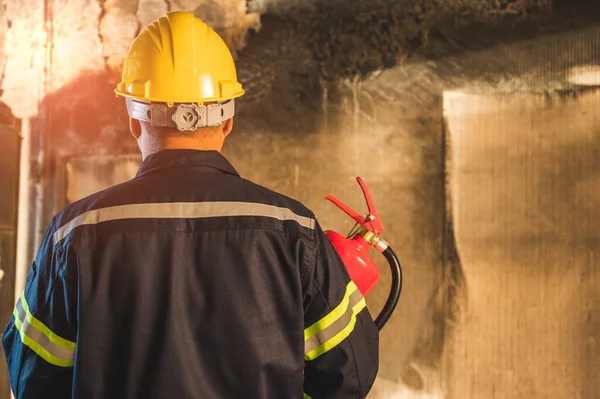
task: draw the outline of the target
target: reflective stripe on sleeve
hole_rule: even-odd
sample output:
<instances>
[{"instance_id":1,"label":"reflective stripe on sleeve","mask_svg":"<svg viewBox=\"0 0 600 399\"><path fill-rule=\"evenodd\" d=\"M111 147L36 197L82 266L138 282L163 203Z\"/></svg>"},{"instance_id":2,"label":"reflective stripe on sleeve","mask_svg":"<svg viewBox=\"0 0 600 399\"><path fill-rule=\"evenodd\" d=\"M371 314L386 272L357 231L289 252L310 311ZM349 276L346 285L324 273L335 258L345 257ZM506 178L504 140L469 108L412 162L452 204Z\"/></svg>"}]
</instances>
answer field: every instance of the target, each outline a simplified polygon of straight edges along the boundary
<instances>
[{"instance_id":1,"label":"reflective stripe on sleeve","mask_svg":"<svg viewBox=\"0 0 600 399\"><path fill-rule=\"evenodd\" d=\"M366 306L365 299L357 287L354 282L350 282L346 288L345 294L339 305L327 315L305 330L305 361L313 360L321 355L334 348L350 335L354 328L357 316Z\"/></svg>"},{"instance_id":2,"label":"reflective stripe on sleeve","mask_svg":"<svg viewBox=\"0 0 600 399\"><path fill-rule=\"evenodd\" d=\"M174 202L172 203L156 203L130 204L91 210L80 215L58 229L53 235L54 245L68 236L72 230L83 225L98 224L104 222L116 220L129 219L205 218L214 217L251 216L269 217L284 221L294 221L306 228L313 230L315 226L315 219L298 215L288 209L260 203L232 202Z\"/></svg>"},{"instance_id":3,"label":"reflective stripe on sleeve","mask_svg":"<svg viewBox=\"0 0 600 399\"><path fill-rule=\"evenodd\" d=\"M51 364L62 367L72 367L74 363L76 344L55 334L47 327L30 313L28 305L23 295L19 299L14 309L13 313L15 320L15 326L19 332L22 342L42 358Z\"/></svg>"}]
</instances>

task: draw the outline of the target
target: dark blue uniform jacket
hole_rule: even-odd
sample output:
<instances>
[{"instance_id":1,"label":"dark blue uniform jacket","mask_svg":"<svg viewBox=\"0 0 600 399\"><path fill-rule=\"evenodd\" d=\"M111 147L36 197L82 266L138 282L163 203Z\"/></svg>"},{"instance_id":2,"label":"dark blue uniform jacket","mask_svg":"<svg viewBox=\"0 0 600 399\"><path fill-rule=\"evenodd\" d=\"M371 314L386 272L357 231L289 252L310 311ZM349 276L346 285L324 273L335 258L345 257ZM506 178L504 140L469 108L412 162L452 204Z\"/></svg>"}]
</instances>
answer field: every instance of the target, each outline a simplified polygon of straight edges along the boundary
<instances>
[{"instance_id":1,"label":"dark blue uniform jacket","mask_svg":"<svg viewBox=\"0 0 600 399\"><path fill-rule=\"evenodd\" d=\"M378 333L363 299L312 213L300 203L242 179L220 153L212 151L168 150L147 157L136 178L70 205L52 219L2 342L16 399L50 398L103 399L137 398L210 399L235 399L364 398L372 385L378 368Z\"/></svg>"}]
</instances>

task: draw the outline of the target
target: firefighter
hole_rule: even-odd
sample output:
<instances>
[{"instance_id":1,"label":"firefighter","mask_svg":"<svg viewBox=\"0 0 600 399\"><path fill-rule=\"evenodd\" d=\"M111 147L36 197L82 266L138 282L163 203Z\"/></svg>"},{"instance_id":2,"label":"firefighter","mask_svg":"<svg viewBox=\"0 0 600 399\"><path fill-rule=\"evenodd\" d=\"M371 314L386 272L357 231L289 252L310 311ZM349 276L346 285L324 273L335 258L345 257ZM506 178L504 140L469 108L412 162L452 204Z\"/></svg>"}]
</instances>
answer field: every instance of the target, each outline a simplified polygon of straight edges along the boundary
<instances>
[{"instance_id":1,"label":"firefighter","mask_svg":"<svg viewBox=\"0 0 600 399\"><path fill-rule=\"evenodd\" d=\"M244 95L231 54L223 40L206 23L186 12L170 12L150 25L135 39L124 62L122 80L114 91L125 99L131 130L141 149L143 161L136 178L67 206L50 223L2 341L15 398L169 398L228 399L365 398L378 370L378 332L361 296L311 211L298 202L243 179L220 152L225 138L232 132L235 99Z\"/></svg>"}]
</instances>

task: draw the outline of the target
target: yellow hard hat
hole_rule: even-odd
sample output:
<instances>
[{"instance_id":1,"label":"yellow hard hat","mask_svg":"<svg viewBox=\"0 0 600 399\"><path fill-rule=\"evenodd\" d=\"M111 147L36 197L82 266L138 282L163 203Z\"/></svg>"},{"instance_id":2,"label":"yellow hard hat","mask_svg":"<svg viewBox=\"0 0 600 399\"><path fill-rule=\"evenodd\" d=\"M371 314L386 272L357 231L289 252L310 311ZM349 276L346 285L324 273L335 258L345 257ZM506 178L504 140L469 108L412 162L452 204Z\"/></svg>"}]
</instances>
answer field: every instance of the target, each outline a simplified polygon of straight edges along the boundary
<instances>
[{"instance_id":1,"label":"yellow hard hat","mask_svg":"<svg viewBox=\"0 0 600 399\"><path fill-rule=\"evenodd\" d=\"M189 12L169 12L154 22L141 32L131 46L123 65L122 80L114 91L118 95L141 101L167 103L170 107L175 103L195 103L201 106L205 103L222 102L243 96L244 91L237 79L236 67L231 53L224 41L212 28Z\"/></svg>"}]
</instances>

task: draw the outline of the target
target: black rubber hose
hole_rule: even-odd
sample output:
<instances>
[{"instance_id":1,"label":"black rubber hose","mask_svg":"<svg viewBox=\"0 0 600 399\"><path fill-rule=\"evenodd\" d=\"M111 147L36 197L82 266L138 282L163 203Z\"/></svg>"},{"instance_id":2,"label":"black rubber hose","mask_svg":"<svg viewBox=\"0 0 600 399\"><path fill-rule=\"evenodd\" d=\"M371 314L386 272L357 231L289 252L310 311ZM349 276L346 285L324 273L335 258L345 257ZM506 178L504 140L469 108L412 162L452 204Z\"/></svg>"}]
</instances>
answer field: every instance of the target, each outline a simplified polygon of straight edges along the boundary
<instances>
[{"instance_id":1,"label":"black rubber hose","mask_svg":"<svg viewBox=\"0 0 600 399\"><path fill-rule=\"evenodd\" d=\"M390 266L392 277L392 281L389 296L383 308L375 320L376 327L380 330L384 327L394 311L399 300L402 288L402 271L400 262L398 258L391 247L388 246L386 250L383 253Z\"/></svg>"}]
</instances>

